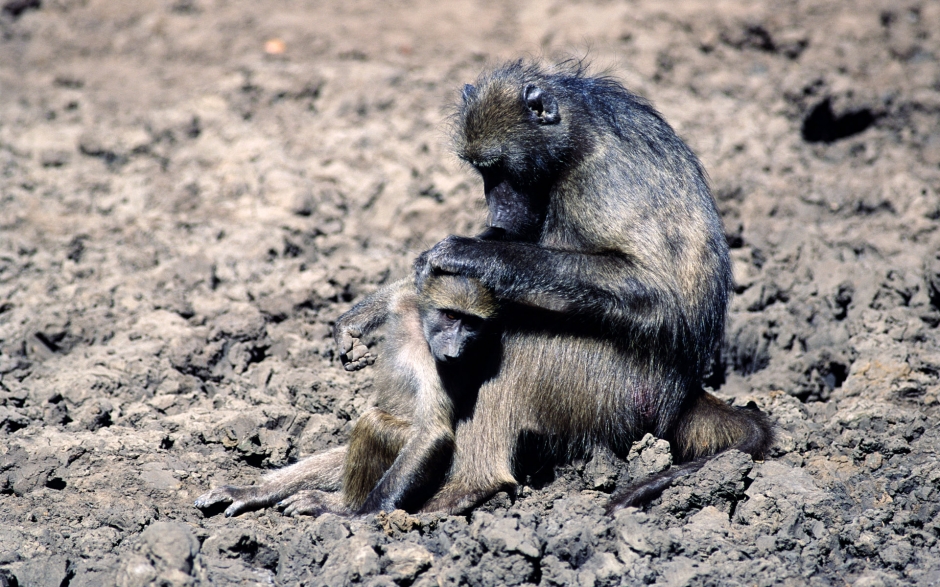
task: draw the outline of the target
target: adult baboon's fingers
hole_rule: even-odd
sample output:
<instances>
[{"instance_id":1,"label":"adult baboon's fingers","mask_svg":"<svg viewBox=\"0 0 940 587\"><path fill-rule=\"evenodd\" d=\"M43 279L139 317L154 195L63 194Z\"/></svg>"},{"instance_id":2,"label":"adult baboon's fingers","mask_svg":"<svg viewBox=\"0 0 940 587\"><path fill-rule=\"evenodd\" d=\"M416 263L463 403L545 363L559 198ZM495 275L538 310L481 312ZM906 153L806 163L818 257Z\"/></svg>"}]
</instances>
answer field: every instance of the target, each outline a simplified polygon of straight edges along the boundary
<instances>
[{"instance_id":1,"label":"adult baboon's fingers","mask_svg":"<svg viewBox=\"0 0 940 587\"><path fill-rule=\"evenodd\" d=\"M416 288L419 292L421 292L426 281L431 273L431 266L429 262L429 256L431 251L425 251L418 256L414 262L414 276Z\"/></svg>"},{"instance_id":2,"label":"adult baboon's fingers","mask_svg":"<svg viewBox=\"0 0 940 587\"><path fill-rule=\"evenodd\" d=\"M450 235L438 243L426 253L427 275L444 275L451 274L475 277L478 272L476 265L481 259L480 239Z\"/></svg>"}]
</instances>

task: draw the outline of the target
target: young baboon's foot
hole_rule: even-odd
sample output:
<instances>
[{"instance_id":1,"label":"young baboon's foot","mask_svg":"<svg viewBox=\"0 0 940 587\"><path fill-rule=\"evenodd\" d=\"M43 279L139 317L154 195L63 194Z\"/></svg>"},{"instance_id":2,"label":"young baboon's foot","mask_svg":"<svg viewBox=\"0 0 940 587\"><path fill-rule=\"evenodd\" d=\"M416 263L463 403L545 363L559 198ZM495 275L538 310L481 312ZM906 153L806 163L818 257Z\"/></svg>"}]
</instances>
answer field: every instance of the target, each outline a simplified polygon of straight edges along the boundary
<instances>
[{"instance_id":1,"label":"young baboon's foot","mask_svg":"<svg viewBox=\"0 0 940 587\"><path fill-rule=\"evenodd\" d=\"M281 496L269 491L265 491L263 486L246 486L242 487L230 486L220 486L212 489L195 500L194 506L203 510L212 509L217 506L227 503L232 503L224 511L225 516L230 517L249 511L260 509L274 505Z\"/></svg>"},{"instance_id":2,"label":"young baboon's foot","mask_svg":"<svg viewBox=\"0 0 940 587\"><path fill-rule=\"evenodd\" d=\"M296 493L279 502L277 506L282 509L284 514L290 516L298 516L302 515L317 516L324 513L331 513L344 515L350 513L343 503L341 493L332 493L316 490L304 490Z\"/></svg>"}]
</instances>

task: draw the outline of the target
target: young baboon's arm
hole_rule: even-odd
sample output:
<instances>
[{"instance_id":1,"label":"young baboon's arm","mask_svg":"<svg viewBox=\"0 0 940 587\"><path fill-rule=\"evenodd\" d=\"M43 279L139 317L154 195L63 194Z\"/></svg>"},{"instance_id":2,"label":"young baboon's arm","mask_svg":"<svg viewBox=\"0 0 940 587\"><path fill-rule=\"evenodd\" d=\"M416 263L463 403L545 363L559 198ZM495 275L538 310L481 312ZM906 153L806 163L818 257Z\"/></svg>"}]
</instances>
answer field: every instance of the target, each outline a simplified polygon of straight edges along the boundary
<instances>
[{"instance_id":1,"label":"young baboon's arm","mask_svg":"<svg viewBox=\"0 0 940 587\"><path fill-rule=\"evenodd\" d=\"M334 328L334 340L340 352L340 359L347 371L354 371L374 363L375 357L360 339L385 323L396 301L410 290L413 291L413 283L408 279L403 279L381 288L358 303L337 319Z\"/></svg>"},{"instance_id":2,"label":"young baboon's arm","mask_svg":"<svg viewBox=\"0 0 940 587\"><path fill-rule=\"evenodd\" d=\"M636 320L638 316L654 310L658 301L669 294L658 282L657 276L623 253L598 254L552 249L533 244L454 236L449 236L419 257L415 262L416 280L418 287L433 273L457 274L476 278L493 290L498 298L511 302L518 302L554 311L588 314L615 320Z\"/></svg>"}]
</instances>

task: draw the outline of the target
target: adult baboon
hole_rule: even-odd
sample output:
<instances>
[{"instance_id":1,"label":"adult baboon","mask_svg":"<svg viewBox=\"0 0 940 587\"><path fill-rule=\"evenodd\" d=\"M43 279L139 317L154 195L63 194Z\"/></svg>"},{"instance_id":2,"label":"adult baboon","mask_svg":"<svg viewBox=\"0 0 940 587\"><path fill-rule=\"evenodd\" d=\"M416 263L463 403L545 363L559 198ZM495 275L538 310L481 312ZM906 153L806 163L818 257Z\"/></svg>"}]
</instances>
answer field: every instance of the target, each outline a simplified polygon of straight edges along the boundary
<instances>
[{"instance_id":1,"label":"adult baboon","mask_svg":"<svg viewBox=\"0 0 940 587\"><path fill-rule=\"evenodd\" d=\"M505 231L507 239L449 237L418 258L416 268L418 288L431 274L456 274L479 279L506 307L500 320L502 347L499 374L481 385L472 417L457 424L455 457L445 485L423 508L430 510L463 511L500 489L515 486L513 459L520 432L529 431L561 439L561 446L576 447L602 443L621 451L646 431L670 441L677 460L688 462L687 470L701 465L697 459L734 446L760 457L772 442L771 425L758 410L732 408L701 389L701 377L722 338L732 283L727 243L702 167L692 152L653 108L609 78L587 76L578 62L550 71L518 61L482 76L474 86L466 86L456 120L455 147L459 157L480 171L490 212L490 227ZM648 496L679 470L615 497L614 508Z\"/></svg>"},{"instance_id":2,"label":"adult baboon","mask_svg":"<svg viewBox=\"0 0 940 587\"><path fill-rule=\"evenodd\" d=\"M622 493L611 502L614 508L652 496L677 475L700 466L701 458L735 446L759 458L772 442L771 425L758 410L733 408L702 390L701 377L722 337L732 282L728 252L721 223L702 168L694 154L650 105L610 78L587 76L579 62L548 69L518 61L482 75L474 85L467 85L453 126L456 153L482 175L489 214L488 229L477 238L451 236L420 256L415 265L419 294L438 275L451 274L476 279L500 301L498 360L473 392L473 409L456 420L454 453L444 484L421 509L462 512L496 492L516 485L513 460L520 435L526 431L555 438L555 445L575 450L602 443L620 452L647 431L670 441L676 458L688 464ZM297 490L298 485L339 489L323 481L325 456L315 456L293 468L298 480L230 491L214 501L236 500L231 509L246 509L241 494L254 498L289 494L295 512L328 508L331 497ZM385 495L417 495L414 476L397 480ZM414 369L430 378L414 381L414 388L448 386L429 369ZM337 329L338 340L363 327L353 319ZM376 426L370 434L379 441L400 423ZM429 358L416 356L414 366Z\"/></svg>"}]
</instances>

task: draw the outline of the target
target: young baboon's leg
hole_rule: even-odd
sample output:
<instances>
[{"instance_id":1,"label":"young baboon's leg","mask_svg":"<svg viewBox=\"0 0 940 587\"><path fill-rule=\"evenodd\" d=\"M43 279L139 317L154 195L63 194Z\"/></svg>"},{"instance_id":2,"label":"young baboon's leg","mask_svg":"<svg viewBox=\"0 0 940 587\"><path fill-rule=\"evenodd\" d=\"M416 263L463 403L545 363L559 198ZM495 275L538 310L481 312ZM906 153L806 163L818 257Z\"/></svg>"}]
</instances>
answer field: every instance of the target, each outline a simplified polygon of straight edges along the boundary
<instances>
[{"instance_id":1,"label":"young baboon's leg","mask_svg":"<svg viewBox=\"0 0 940 587\"><path fill-rule=\"evenodd\" d=\"M396 351L394 369L399 376L405 378L406 386L414 391L415 419L399 438L405 442L397 446L397 456L365 498L359 501L361 493L347 495L348 503L360 513L370 513L382 510L405 509L414 510L421 505L448 470L453 452L453 404L443 385L433 357L423 337L418 312L413 308L397 318L403 335L400 339L401 345ZM370 420L368 424L389 435L388 418L381 422ZM355 466L353 459L347 459L347 463ZM377 424L385 424L385 428L378 428ZM364 484L357 489L366 489Z\"/></svg>"},{"instance_id":2,"label":"young baboon's leg","mask_svg":"<svg viewBox=\"0 0 940 587\"><path fill-rule=\"evenodd\" d=\"M215 488L196 499L195 506L202 509L216 505L232 502L225 512L225 516L234 516L244 512L271 506L288 497L306 490L340 491L342 484L342 469L347 451L347 447L338 447L311 456L294 464L265 475L261 484L253 486L224 486Z\"/></svg>"},{"instance_id":3,"label":"young baboon's leg","mask_svg":"<svg viewBox=\"0 0 940 587\"><path fill-rule=\"evenodd\" d=\"M453 434L449 429L440 428L432 429L423 427L410 430L410 437L399 453L398 457L385 473L357 510L360 513L371 513L383 510L405 509L412 512L419 507L428 493L428 488L439 482L447 472L452 458L454 445Z\"/></svg>"},{"instance_id":4,"label":"young baboon's leg","mask_svg":"<svg viewBox=\"0 0 940 587\"><path fill-rule=\"evenodd\" d=\"M351 434L348 451L343 470L343 483L344 505L352 511L358 510L389 468L394 463L402 448L407 443L412 432L412 423L377 408L373 408L364 413L357 422Z\"/></svg>"},{"instance_id":5,"label":"young baboon's leg","mask_svg":"<svg viewBox=\"0 0 940 587\"><path fill-rule=\"evenodd\" d=\"M760 461L774 443L773 427L767 416L752 403L743 408L730 406L707 392L701 392L684 415L678 419L678 426L670 441L677 456L683 463L625 488L613 497L608 506L608 512L632 506L640 506L659 496L675 479L689 475L701 469L712 456L727 449L736 448Z\"/></svg>"}]
</instances>

